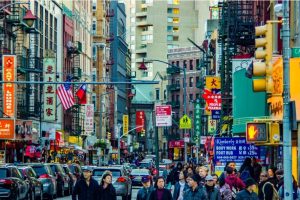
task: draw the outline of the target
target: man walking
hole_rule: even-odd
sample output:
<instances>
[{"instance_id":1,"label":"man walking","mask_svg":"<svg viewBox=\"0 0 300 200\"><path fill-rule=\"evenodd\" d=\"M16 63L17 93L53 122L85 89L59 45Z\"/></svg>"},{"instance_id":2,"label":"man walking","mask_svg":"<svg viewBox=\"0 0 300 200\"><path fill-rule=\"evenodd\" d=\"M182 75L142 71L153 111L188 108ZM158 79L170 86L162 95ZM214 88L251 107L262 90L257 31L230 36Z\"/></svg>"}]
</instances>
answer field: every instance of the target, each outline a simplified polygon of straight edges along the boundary
<instances>
[{"instance_id":1,"label":"man walking","mask_svg":"<svg viewBox=\"0 0 300 200\"><path fill-rule=\"evenodd\" d=\"M254 191L256 187L256 183L254 179L250 178L245 181L246 187L246 188L237 194L236 199L237 200L258 200L258 196L257 195Z\"/></svg>"},{"instance_id":2,"label":"man walking","mask_svg":"<svg viewBox=\"0 0 300 200\"><path fill-rule=\"evenodd\" d=\"M184 194L183 200L208 200L208 197L206 192L204 188L200 185L199 184L201 178L198 174L194 174L194 175L188 177L190 178L188 184L190 187Z\"/></svg>"},{"instance_id":3,"label":"man walking","mask_svg":"<svg viewBox=\"0 0 300 200\"><path fill-rule=\"evenodd\" d=\"M91 177L92 175L92 169L89 167L83 167L82 172L83 170L83 176L77 181L73 190L72 196L72 200L98 200L99 186L96 180L95 180Z\"/></svg>"},{"instance_id":4,"label":"man walking","mask_svg":"<svg viewBox=\"0 0 300 200\"><path fill-rule=\"evenodd\" d=\"M151 193L154 189L152 185L151 184L150 178L148 176L144 176L143 178L142 176L142 182L143 188L140 189L137 194L137 199L135 200L148 200L150 199L150 195Z\"/></svg>"}]
</instances>

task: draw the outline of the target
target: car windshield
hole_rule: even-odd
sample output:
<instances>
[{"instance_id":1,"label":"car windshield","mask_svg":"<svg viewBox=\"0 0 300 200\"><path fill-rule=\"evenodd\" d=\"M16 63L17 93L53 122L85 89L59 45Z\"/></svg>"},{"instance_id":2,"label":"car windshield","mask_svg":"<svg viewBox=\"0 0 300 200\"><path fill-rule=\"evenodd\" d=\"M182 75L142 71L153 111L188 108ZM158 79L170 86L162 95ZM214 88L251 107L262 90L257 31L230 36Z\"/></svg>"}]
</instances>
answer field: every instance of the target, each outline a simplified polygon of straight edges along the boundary
<instances>
[{"instance_id":1,"label":"car windshield","mask_svg":"<svg viewBox=\"0 0 300 200\"><path fill-rule=\"evenodd\" d=\"M121 175L121 174L120 170L116 169L94 169L93 172L93 176L102 176L105 171L109 171L112 172L112 176L115 177L120 177Z\"/></svg>"},{"instance_id":2,"label":"car windshield","mask_svg":"<svg viewBox=\"0 0 300 200\"><path fill-rule=\"evenodd\" d=\"M150 167L150 163L140 163L140 166L138 167L143 168L149 168Z\"/></svg>"},{"instance_id":3,"label":"car windshield","mask_svg":"<svg viewBox=\"0 0 300 200\"><path fill-rule=\"evenodd\" d=\"M131 175L136 175L134 176L139 175L149 175L149 173L150 175L149 170L142 170L134 169L133 171L132 169Z\"/></svg>"},{"instance_id":4,"label":"car windshield","mask_svg":"<svg viewBox=\"0 0 300 200\"><path fill-rule=\"evenodd\" d=\"M48 174L48 173L45 168L44 166L32 166L32 167L38 176L40 176L44 174Z\"/></svg>"},{"instance_id":5,"label":"car windshield","mask_svg":"<svg viewBox=\"0 0 300 200\"><path fill-rule=\"evenodd\" d=\"M51 168L53 172L55 172L64 173L64 172L61 166L59 165L51 165Z\"/></svg>"},{"instance_id":6,"label":"car windshield","mask_svg":"<svg viewBox=\"0 0 300 200\"><path fill-rule=\"evenodd\" d=\"M8 170L4 168L1 168L0 171L0 178L6 178L7 176L7 174Z\"/></svg>"}]
</instances>

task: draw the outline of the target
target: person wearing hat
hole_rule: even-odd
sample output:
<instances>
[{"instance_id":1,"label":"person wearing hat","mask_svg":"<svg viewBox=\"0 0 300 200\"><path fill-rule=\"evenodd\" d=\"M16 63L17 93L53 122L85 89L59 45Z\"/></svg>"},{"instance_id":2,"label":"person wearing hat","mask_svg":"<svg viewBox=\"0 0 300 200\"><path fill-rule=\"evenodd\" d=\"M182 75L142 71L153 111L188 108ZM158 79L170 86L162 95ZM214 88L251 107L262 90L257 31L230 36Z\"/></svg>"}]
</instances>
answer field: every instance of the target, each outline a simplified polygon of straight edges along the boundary
<instances>
[{"instance_id":1,"label":"person wearing hat","mask_svg":"<svg viewBox=\"0 0 300 200\"><path fill-rule=\"evenodd\" d=\"M92 175L92 170L91 168L87 166L82 168L83 174L79 180L76 183L73 190L72 196L72 200L88 200L86 199L93 200L98 200L99 188L98 182L91 177Z\"/></svg>"},{"instance_id":2,"label":"person wearing hat","mask_svg":"<svg viewBox=\"0 0 300 200\"><path fill-rule=\"evenodd\" d=\"M211 200L221 200L221 197L220 192L215 186L214 177L210 175L207 175L205 179L206 183L205 181L205 186L206 192L208 196L208 199Z\"/></svg>"},{"instance_id":3,"label":"person wearing hat","mask_svg":"<svg viewBox=\"0 0 300 200\"><path fill-rule=\"evenodd\" d=\"M254 179L250 178L245 181L246 187L246 188L241 191L238 194L237 192L236 200L258 200L258 195L254 192L256 188L256 181Z\"/></svg>"},{"instance_id":4,"label":"person wearing hat","mask_svg":"<svg viewBox=\"0 0 300 200\"><path fill-rule=\"evenodd\" d=\"M142 179L142 183L143 187L138 191L136 200L148 200L150 199L150 195L151 193L154 189L152 185L151 184L151 180L149 176L143 176Z\"/></svg>"},{"instance_id":5,"label":"person wearing hat","mask_svg":"<svg viewBox=\"0 0 300 200\"><path fill-rule=\"evenodd\" d=\"M193 175L188 177L189 179L188 184L190 188L184 193L184 200L208 200L208 197L206 191L203 186L199 185L201 178L198 173Z\"/></svg>"}]
</instances>

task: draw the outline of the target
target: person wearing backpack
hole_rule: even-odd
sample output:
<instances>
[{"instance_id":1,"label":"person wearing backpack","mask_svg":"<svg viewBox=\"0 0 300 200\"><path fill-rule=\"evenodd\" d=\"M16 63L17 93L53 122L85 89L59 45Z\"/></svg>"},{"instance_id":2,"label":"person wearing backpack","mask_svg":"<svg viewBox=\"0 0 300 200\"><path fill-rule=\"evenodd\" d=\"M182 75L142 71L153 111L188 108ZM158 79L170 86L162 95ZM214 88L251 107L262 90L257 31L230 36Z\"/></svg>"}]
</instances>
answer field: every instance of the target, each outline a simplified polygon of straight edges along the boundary
<instances>
[{"instance_id":1,"label":"person wearing backpack","mask_svg":"<svg viewBox=\"0 0 300 200\"><path fill-rule=\"evenodd\" d=\"M260 200L279 200L279 197L277 191L275 187L270 181L266 172L262 172L260 175L260 181L258 187L258 196Z\"/></svg>"},{"instance_id":2,"label":"person wearing backpack","mask_svg":"<svg viewBox=\"0 0 300 200\"><path fill-rule=\"evenodd\" d=\"M234 172L233 168L229 167L227 167L226 172L227 175L225 179L225 183L226 183L230 186L230 190L231 189L233 193L237 193L236 192L241 190L245 188L245 183L238 177L234 174Z\"/></svg>"},{"instance_id":3,"label":"person wearing backpack","mask_svg":"<svg viewBox=\"0 0 300 200\"><path fill-rule=\"evenodd\" d=\"M247 179L255 177L254 176L254 170L252 166L252 161L250 157L247 157L244 161L240 168L239 172L239 176L242 181L245 182Z\"/></svg>"}]
</instances>

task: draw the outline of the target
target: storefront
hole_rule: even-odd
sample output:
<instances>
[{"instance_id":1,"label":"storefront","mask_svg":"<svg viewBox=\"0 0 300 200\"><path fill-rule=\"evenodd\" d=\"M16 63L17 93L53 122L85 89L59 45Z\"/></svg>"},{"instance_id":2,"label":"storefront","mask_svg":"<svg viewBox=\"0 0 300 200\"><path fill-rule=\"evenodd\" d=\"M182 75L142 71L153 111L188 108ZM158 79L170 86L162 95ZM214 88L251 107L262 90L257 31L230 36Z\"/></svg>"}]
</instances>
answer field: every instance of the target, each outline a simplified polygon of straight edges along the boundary
<instances>
[{"instance_id":1,"label":"storefront","mask_svg":"<svg viewBox=\"0 0 300 200\"><path fill-rule=\"evenodd\" d=\"M169 141L168 148L169 146L168 151L168 158L174 161L180 161L184 160L184 140L178 140L176 141L172 140L174 141Z\"/></svg>"}]
</instances>

